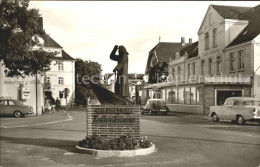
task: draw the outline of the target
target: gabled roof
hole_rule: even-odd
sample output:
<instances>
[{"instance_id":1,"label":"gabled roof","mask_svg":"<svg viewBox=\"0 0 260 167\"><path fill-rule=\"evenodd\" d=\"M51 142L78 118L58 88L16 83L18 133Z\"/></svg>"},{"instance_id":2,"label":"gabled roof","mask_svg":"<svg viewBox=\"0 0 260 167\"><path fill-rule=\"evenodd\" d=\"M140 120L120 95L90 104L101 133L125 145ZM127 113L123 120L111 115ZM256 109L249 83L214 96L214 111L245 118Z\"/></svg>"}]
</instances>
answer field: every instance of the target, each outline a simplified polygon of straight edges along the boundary
<instances>
[{"instance_id":1,"label":"gabled roof","mask_svg":"<svg viewBox=\"0 0 260 167\"><path fill-rule=\"evenodd\" d=\"M49 47L58 48L62 48L59 44L48 35L47 34L43 37L44 43L44 47Z\"/></svg>"},{"instance_id":2,"label":"gabled roof","mask_svg":"<svg viewBox=\"0 0 260 167\"><path fill-rule=\"evenodd\" d=\"M250 9L252 8L250 7L245 7L231 6L215 5L210 5L225 19L239 19L240 15L245 12L249 10ZM248 20L248 18L243 18L246 20Z\"/></svg>"},{"instance_id":3,"label":"gabled roof","mask_svg":"<svg viewBox=\"0 0 260 167\"><path fill-rule=\"evenodd\" d=\"M63 50L62 51L62 57L55 57L52 59L57 60L76 60L73 58L67 53Z\"/></svg>"},{"instance_id":4,"label":"gabled roof","mask_svg":"<svg viewBox=\"0 0 260 167\"><path fill-rule=\"evenodd\" d=\"M231 47L231 46L235 45L249 41L253 40L256 37L260 34L260 5L259 5L249 10L249 11L244 14L248 15L252 16L251 17L248 24L241 32L227 47ZM250 13L252 14L249 14Z\"/></svg>"},{"instance_id":5,"label":"gabled roof","mask_svg":"<svg viewBox=\"0 0 260 167\"><path fill-rule=\"evenodd\" d=\"M185 47L186 48L181 49L180 53L180 57L181 56L185 55L186 52L188 54L188 58L192 58L198 56L198 41L193 43L192 44Z\"/></svg>"},{"instance_id":6,"label":"gabled roof","mask_svg":"<svg viewBox=\"0 0 260 167\"><path fill-rule=\"evenodd\" d=\"M161 42L157 44L150 52L150 53L155 51L159 62L168 62L170 58L172 58L175 54L176 52L180 52L180 50L190 44L188 43L187 43L184 45L183 45L180 43L165 42Z\"/></svg>"}]
</instances>

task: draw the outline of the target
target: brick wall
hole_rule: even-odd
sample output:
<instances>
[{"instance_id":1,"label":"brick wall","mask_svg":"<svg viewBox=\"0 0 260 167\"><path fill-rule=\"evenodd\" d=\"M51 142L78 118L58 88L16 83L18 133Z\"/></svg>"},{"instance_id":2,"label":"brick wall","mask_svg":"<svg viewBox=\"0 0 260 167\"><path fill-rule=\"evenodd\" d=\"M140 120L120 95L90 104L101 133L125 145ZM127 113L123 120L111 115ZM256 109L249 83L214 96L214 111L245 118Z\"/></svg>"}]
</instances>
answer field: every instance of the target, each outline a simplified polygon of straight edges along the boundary
<instances>
[{"instance_id":1,"label":"brick wall","mask_svg":"<svg viewBox=\"0 0 260 167\"><path fill-rule=\"evenodd\" d=\"M86 126L88 136L95 135L101 136L105 136L109 139L126 135L129 135L135 138L140 138L140 107L137 107L129 105L109 105L105 106L101 105L92 105L87 107L87 128Z\"/></svg>"}]
</instances>

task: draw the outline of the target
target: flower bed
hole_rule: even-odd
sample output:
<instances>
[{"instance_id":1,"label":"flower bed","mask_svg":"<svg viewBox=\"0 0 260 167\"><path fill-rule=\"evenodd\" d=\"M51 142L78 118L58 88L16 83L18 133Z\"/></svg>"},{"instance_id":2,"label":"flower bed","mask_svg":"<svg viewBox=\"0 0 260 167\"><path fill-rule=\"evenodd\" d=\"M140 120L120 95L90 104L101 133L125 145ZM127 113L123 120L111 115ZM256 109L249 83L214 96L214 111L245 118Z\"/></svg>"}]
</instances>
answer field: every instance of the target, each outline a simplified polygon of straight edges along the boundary
<instances>
[{"instance_id":1,"label":"flower bed","mask_svg":"<svg viewBox=\"0 0 260 167\"><path fill-rule=\"evenodd\" d=\"M96 135L87 137L81 141L79 141L78 146L85 148L101 150L134 150L140 148L146 148L150 147L152 143L151 140L146 137L144 137L138 140L135 139L130 136L123 136L116 138L115 138L111 140L107 140L105 137L95 136Z\"/></svg>"}]
</instances>

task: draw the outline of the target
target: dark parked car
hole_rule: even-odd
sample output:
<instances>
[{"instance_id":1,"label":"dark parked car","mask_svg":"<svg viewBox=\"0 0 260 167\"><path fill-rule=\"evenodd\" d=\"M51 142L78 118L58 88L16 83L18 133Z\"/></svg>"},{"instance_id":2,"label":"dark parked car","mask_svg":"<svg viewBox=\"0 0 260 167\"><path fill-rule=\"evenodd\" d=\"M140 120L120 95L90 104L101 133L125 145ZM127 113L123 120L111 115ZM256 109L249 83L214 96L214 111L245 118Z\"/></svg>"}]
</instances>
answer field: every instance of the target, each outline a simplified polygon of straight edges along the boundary
<instances>
[{"instance_id":1,"label":"dark parked car","mask_svg":"<svg viewBox=\"0 0 260 167\"><path fill-rule=\"evenodd\" d=\"M235 123L240 124L240 125L245 124L246 121L258 122L260 126L260 100L255 98L245 97L229 97L231 98L227 98L223 106L214 106L210 107L210 112L209 116L212 117L212 118L214 122L218 122L220 120L230 120Z\"/></svg>"},{"instance_id":2,"label":"dark parked car","mask_svg":"<svg viewBox=\"0 0 260 167\"><path fill-rule=\"evenodd\" d=\"M26 114L33 114L33 108L31 106L27 106L23 104L18 100L12 99L0 99L0 115L9 116L7 115L12 115L17 118L19 117L26 116L28 115Z\"/></svg>"},{"instance_id":3,"label":"dark parked car","mask_svg":"<svg viewBox=\"0 0 260 167\"><path fill-rule=\"evenodd\" d=\"M161 113L165 115L167 115L169 111L169 109L166 105L164 101L161 99L148 99L148 100L145 106L141 108L141 112L142 114L147 113L149 113L151 115L159 113Z\"/></svg>"}]
</instances>

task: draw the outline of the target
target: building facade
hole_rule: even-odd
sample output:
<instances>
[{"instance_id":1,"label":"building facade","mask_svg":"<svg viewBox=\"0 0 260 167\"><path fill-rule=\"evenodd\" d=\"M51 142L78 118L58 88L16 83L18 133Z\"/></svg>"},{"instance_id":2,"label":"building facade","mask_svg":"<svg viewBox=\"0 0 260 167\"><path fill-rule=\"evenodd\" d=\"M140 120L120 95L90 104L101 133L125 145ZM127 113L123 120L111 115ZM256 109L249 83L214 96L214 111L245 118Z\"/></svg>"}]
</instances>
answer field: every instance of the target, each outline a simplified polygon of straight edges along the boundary
<instances>
[{"instance_id":1,"label":"building facade","mask_svg":"<svg viewBox=\"0 0 260 167\"><path fill-rule=\"evenodd\" d=\"M59 98L61 101L61 105L65 105L66 101L63 90L68 87L69 91L68 98L68 103L75 98L75 60L64 51L63 48L48 35L43 37L43 50L50 52L55 52L58 54L52 59L51 66L51 71L46 72L45 76L37 75L37 83L36 80L36 76L26 76L25 78L19 77L9 77L4 73L5 69L4 63L0 64L0 98L8 98L17 99L21 101L26 105L32 106L35 115L41 115L44 110L44 106L46 98L51 97L55 99ZM24 90L26 89L27 93Z\"/></svg>"},{"instance_id":2,"label":"building facade","mask_svg":"<svg viewBox=\"0 0 260 167\"><path fill-rule=\"evenodd\" d=\"M150 83L145 85L146 90L151 89L152 91L148 93L148 98L160 98L164 99L168 106L172 111L204 114L208 114L210 106L218 105L222 105L226 98L236 96L255 97L259 98L259 85L260 63L259 54L260 50L259 45L259 28L260 18L259 5L253 8L244 7L224 6L210 5L198 31L198 41L181 49L180 52L174 52L174 58L169 62L168 71L168 81L163 83ZM158 94L161 96L156 96Z\"/></svg>"}]
</instances>

